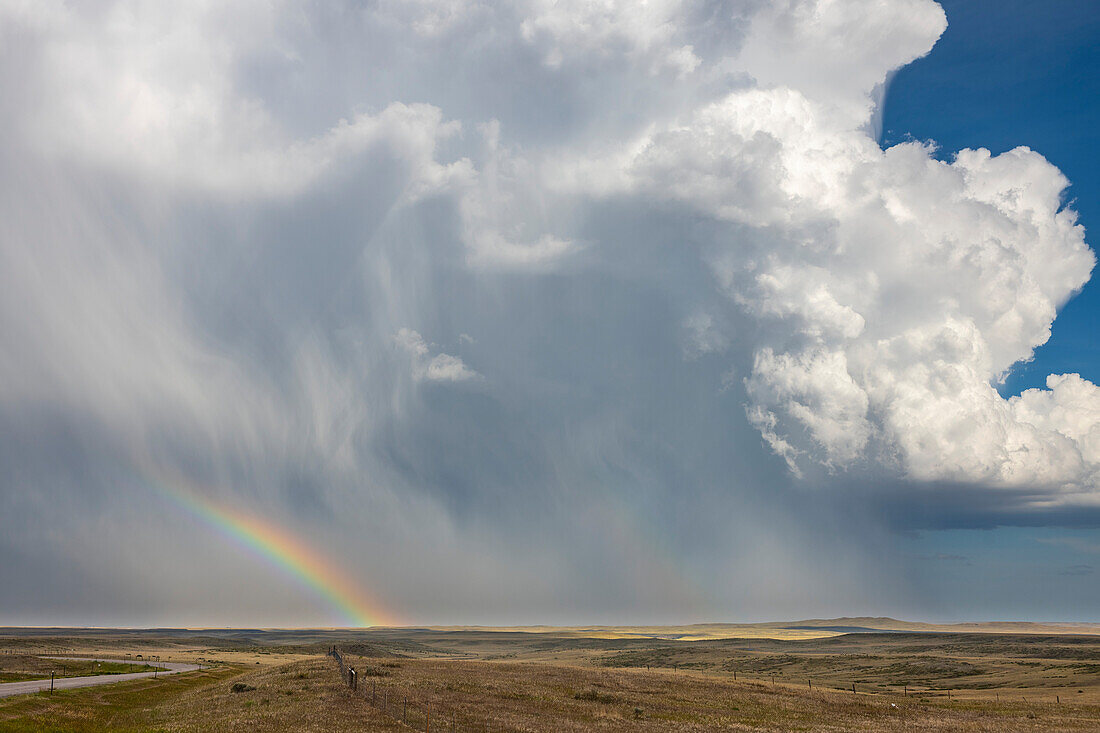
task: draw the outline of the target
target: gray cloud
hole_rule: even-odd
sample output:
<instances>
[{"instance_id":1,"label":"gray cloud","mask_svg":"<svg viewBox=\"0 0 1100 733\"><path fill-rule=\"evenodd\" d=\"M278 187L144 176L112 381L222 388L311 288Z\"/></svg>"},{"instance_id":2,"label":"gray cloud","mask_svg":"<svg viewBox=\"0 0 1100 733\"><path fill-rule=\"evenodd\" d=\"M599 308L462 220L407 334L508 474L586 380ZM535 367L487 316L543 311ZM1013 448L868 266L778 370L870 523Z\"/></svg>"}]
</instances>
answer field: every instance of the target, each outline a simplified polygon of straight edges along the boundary
<instances>
[{"instance_id":1,"label":"gray cloud","mask_svg":"<svg viewBox=\"0 0 1100 733\"><path fill-rule=\"evenodd\" d=\"M265 2L206 9L186 4L131 14L127 1L85 6L22 5L1 10L0 279L0 554L21 559L0 569L0 621L108 623L328 623L314 601L195 519L184 519L156 485L164 475L183 475L211 498L291 528L411 621L634 621L790 615L844 613L863 602L885 613L920 601L893 546L898 528L1057 521L1095 499L1094 385L1069 375L1007 403L990 384L1045 339L1056 308L1088 278L1092 257L1058 195L1066 181L1034 152L966 153L947 166L918 144L880 151L869 136L875 90L891 70L928 51L944 27L942 10L926 0L824 4L663 2L634 6L523 2L508 6L426 1L289 9ZM917 267L923 287L900 282Z\"/></svg>"},{"instance_id":2,"label":"gray cloud","mask_svg":"<svg viewBox=\"0 0 1100 733\"><path fill-rule=\"evenodd\" d=\"M1046 544L1065 546L1079 552L1100 554L1100 543L1092 542L1086 539L1078 537L1049 537L1038 540Z\"/></svg>"}]
</instances>

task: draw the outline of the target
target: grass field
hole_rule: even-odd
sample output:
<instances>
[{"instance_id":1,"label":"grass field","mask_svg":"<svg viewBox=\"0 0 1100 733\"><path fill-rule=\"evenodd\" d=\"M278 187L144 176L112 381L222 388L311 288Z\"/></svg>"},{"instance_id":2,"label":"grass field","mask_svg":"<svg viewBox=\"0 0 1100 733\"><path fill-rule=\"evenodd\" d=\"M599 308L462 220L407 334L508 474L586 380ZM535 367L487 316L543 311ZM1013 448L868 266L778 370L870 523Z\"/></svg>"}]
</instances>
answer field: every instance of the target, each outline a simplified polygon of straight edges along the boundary
<instances>
[{"instance_id":1,"label":"grass field","mask_svg":"<svg viewBox=\"0 0 1100 733\"><path fill-rule=\"evenodd\" d=\"M219 668L165 677L156 680L146 679L102 686L20 696L0 699L0 731L71 731L83 733L106 731L147 731L155 728L157 711L195 690L209 690L213 685L242 673L239 668L224 666ZM193 720L194 729L198 729L201 720Z\"/></svg>"},{"instance_id":2,"label":"grass field","mask_svg":"<svg viewBox=\"0 0 1100 733\"><path fill-rule=\"evenodd\" d=\"M27 654L2 654L0 658L0 683L50 678L52 672L56 678L106 674L120 674L132 672L150 672L156 669L165 669L139 661L122 664L114 662L97 662L93 659L83 660L56 659Z\"/></svg>"},{"instance_id":3,"label":"grass field","mask_svg":"<svg viewBox=\"0 0 1100 733\"><path fill-rule=\"evenodd\" d=\"M405 715L410 727L424 731L429 708L433 730L522 731L643 730L1100 730L1100 636L1000 633L838 633L816 638L708 638L691 642L672 634L618 634L509 630L371 629L355 630L91 631L0 636L0 657L55 652L116 656L139 651L173 661L203 661L214 666L200 672L85 689L0 699L0 731L148 730L152 731L409 730L396 722ZM353 694L341 681L335 661L322 655L336 643L359 673L359 690Z\"/></svg>"},{"instance_id":4,"label":"grass field","mask_svg":"<svg viewBox=\"0 0 1100 733\"><path fill-rule=\"evenodd\" d=\"M331 658L312 657L292 663L254 668L239 663L152 680L148 679L92 688L86 688L0 699L0 732L65 731L75 733L171 731L318 731L407 730L368 706L345 687Z\"/></svg>"},{"instance_id":5,"label":"grass field","mask_svg":"<svg viewBox=\"0 0 1100 733\"><path fill-rule=\"evenodd\" d=\"M409 723L424 731L426 710L430 709L441 729L532 731L865 730L1096 730L1100 725L1100 710L1095 705L1037 702L949 699L938 697L846 693L781 684L739 681L700 673L645 670L611 670L548 664L417 660L390 667L378 667L378 659L349 659L358 670L373 669L386 672L384 676L360 674L359 691L363 699L387 700L392 716L400 717L406 696L411 702Z\"/></svg>"},{"instance_id":6,"label":"grass field","mask_svg":"<svg viewBox=\"0 0 1100 733\"><path fill-rule=\"evenodd\" d=\"M317 657L256 669L234 664L166 678L0 700L0 731L278 731L425 730L429 709L435 730L517 731L888 730L1026 731L1039 730L1096 730L1100 725L1100 708L1084 704L907 697L805 689L790 685L738 681L697 673L634 669L612 670L547 664L365 658L348 658L362 672L357 694L343 685L333 659ZM409 727L398 724L404 713ZM389 714L380 709L385 699Z\"/></svg>"}]
</instances>

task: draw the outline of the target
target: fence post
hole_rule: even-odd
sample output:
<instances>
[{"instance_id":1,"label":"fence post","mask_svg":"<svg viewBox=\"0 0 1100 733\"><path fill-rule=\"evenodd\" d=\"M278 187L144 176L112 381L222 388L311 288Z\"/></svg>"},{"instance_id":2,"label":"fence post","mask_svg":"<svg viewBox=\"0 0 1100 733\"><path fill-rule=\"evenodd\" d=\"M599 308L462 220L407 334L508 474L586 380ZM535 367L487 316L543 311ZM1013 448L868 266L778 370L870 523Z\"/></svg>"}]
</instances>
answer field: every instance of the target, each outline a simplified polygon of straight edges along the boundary
<instances>
[{"instance_id":1,"label":"fence post","mask_svg":"<svg viewBox=\"0 0 1100 733\"><path fill-rule=\"evenodd\" d=\"M54 680L55 672L51 670L51 682L50 689L51 695L54 690Z\"/></svg>"},{"instance_id":2,"label":"fence post","mask_svg":"<svg viewBox=\"0 0 1100 733\"><path fill-rule=\"evenodd\" d=\"M407 694L403 699L403 708L402 723L407 725Z\"/></svg>"}]
</instances>

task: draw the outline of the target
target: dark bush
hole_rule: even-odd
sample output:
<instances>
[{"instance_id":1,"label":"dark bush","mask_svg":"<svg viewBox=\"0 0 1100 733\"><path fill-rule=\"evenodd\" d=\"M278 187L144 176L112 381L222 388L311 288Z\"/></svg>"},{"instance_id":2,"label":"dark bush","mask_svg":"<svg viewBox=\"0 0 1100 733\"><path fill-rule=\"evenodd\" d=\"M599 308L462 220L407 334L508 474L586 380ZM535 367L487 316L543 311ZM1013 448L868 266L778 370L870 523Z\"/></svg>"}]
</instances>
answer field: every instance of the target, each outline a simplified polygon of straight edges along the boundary
<instances>
[{"instance_id":1,"label":"dark bush","mask_svg":"<svg viewBox=\"0 0 1100 733\"><path fill-rule=\"evenodd\" d=\"M594 689L590 689L585 691L575 693L573 697L577 700L596 702L607 704L616 702L616 699L613 695L601 693Z\"/></svg>"},{"instance_id":2,"label":"dark bush","mask_svg":"<svg viewBox=\"0 0 1100 733\"><path fill-rule=\"evenodd\" d=\"M387 670L380 667L368 666L362 668L358 671L361 676L382 677L388 676L392 673Z\"/></svg>"}]
</instances>

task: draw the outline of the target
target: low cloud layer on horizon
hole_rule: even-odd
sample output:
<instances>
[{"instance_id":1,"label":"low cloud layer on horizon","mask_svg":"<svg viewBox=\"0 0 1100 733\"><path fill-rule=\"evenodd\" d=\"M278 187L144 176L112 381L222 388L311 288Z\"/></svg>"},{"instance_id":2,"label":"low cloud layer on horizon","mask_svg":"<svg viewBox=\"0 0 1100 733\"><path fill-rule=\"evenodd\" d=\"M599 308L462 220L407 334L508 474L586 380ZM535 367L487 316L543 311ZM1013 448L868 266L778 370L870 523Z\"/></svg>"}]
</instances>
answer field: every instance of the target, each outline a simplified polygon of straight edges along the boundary
<instances>
[{"instance_id":1,"label":"low cloud layer on horizon","mask_svg":"<svg viewBox=\"0 0 1100 733\"><path fill-rule=\"evenodd\" d=\"M80 603L91 619L320 622L315 607L166 507L149 465L187 476L219 500L277 520L342 562L396 613L416 621L628 620L776 617L865 606L912 609L919 595L892 538L918 528L1100 524L1100 388L1076 374L1050 374L1045 387L1004 399L996 385L1049 338L1056 311L1089 280L1095 259L1064 193L1069 181L1037 152L966 150L944 163L930 141L880 148L874 126L890 73L932 50L947 21L932 0L565 2L398 2L169 4L119 0L100 4L0 1L0 466L0 553L19 560L4 570L0 620L75 619L67 603Z\"/></svg>"}]
</instances>

